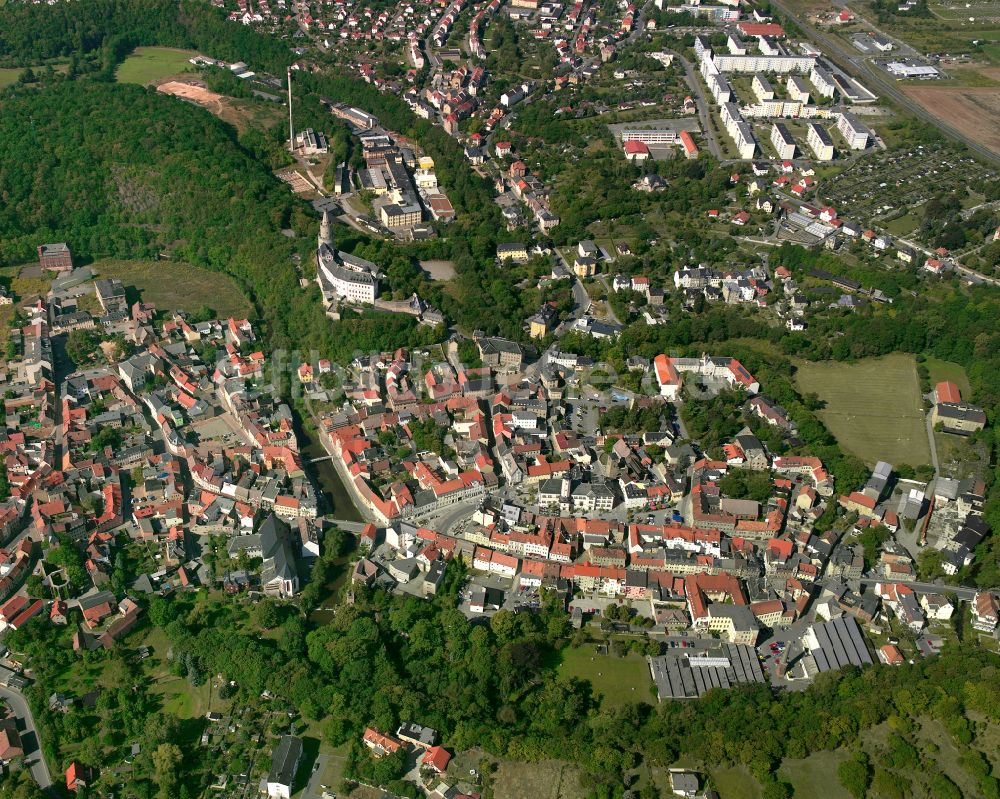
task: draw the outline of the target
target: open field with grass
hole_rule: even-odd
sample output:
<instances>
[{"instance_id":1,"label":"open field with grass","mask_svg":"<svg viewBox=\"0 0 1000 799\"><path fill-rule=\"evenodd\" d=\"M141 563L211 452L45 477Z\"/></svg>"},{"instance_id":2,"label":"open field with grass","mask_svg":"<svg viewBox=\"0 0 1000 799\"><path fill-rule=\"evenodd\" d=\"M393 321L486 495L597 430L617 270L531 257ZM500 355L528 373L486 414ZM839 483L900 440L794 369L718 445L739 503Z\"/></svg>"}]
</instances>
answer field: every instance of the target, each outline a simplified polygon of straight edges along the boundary
<instances>
[{"instance_id":1,"label":"open field with grass","mask_svg":"<svg viewBox=\"0 0 1000 799\"><path fill-rule=\"evenodd\" d=\"M142 639L142 645L148 646L152 651L151 656L143 664L143 670L149 678L148 686L151 693L160 697L164 711L183 719L202 718L209 710L222 711L229 707L230 703L219 698L212 685L212 680L207 680L200 686L192 686L186 679L170 673L168 656L169 644L163 630L152 628L147 630Z\"/></svg>"},{"instance_id":2,"label":"open field with grass","mask_svg":"<svg viewBox=\"0 0 1000 799\"><path fill-rule=\"evenodd\" d=\"M193 68L189 60L198 52L166 47L139 47L125 59L116 72L116 78L119 82L148 85Z\"/></svg>"},{"instance_id":3,"label":"open field with grass","mask_svg":"<svg viewBox=\"0 0 1000 799\"><path fill-rule=\"evenodd\" d=\"M794 785L795 796L825 797L823 799L851 799L851 794L842 787L838 779L837 770L840 763L847 759L847 750L819 751L803 759L784 759L778 771L779 778Z\"/></svg>"},{"instance_id":4,"label":"open field with grass","mask_svg":"<svg viewBox=\"0 0 1000 799\"><path fill-rule=\"evenodd\" d=\"M234 281L229 277L220 273L173 261L138 261L107 259L92 263L93 270L102 278L118 278L128 287L134 287L144 302L152 302L161 313L179 310L193 312L203 307L211 308L217 317L226 318L233 316L244 318L252 315L252 309L249 302Z\"/></svg>"},{"instance_id":5,"label":"open field with grass","mask_svg":"<svg viewBox=\"0 0 1000 799\"><path fill-rule=\"evenodd\" d=\"M14 84L27 67L14 67L12 68L0 68L0 90ZM51 64L56 72L65 73L68 67L68 64ZM44 66L31 66L37 75L47 68Z\"/></svg>"},{"instance_id":6,"label":"open field with grass","mask_svg":"<svg viewBox=\"0 0 1000 799\"><path fill-rule=\"evenodd\" d=\"M896 464L922 465L930 461L924 414L914 359L911 355L894 354L883 358L867 359L852 364L831 362L798 364L796 383L803 393L816 393L827 405L817 413L844 449L871 464L881 459Z\"/></svg>"},{"instance_id":7,"label":"open field with grass","mask_svg":"<svg viewBox=\"0 0 1000 799\"><path fill-rule=\"evenodd\" d=\"M447 281L455 278L455 266L454 262L446 260L429 260L420 262L421 269L434 281Z\"/></svg>"},{"instance_id":8,"label":"open field with grass","mask_svg":"<svg viewBox=\"0 0 1000 799\"><path fill-rule=\"evenodd\" d=\"M538 763L524 763L502 760L493 779L495 799L523 799L528 796L534 799L569 799L585 795L586 791L580 780L580 774L577 768L570 764L557 761L545 761Z\"/></svg>"},{"instance_id":9,"label":"open field with grass","mask_svg":"<svg viewBox=\"0 0 1000 799\"><path fill-rule=\"evenodd\" d=\"M14 84L16 82L23 70L22 68L0 68L0 90Z\"/></svg>"},{"instance_id":10,"label":"open field with grass","mask_svg":"<svg viewBox=\"0 0 1000 799\"><path fill-rule=\"evenodd\" d=\"M914 232L919 225L921 221L920 217L915 212L908 212L885 223L884 226L889 233L896 236L904 236Z\"/></svg>"},{"instance_id":11,"label":"open field with grass","mask_svg":"<svg viewBox=\"0 0 1000 799\"><path fill-rule=\"evenodd\" d=\"M959 364L927 356L924 363L928 370L932 386L941 381L951 381L957 385L965 400L971 392L971 387L965 369Z\"/></svg>"},{"instance_id":12,"label":"open field with grass","mask_svg":"<svg viewBox=\"0 0 1000 799\"><path fill-rule=\"evenodd\" d=\"M742 766L712 768L710 773L716 789L721 799L760 799L762 792L759 783L746 767Z\"/></svg>"},{"instance_id":13,"label":"open field with grass","mask_svg":"<svg viewBox=\"0 0 1000 799\"><path fill-rule=\"evenodd\" d=\"M629 653L625 658L599 653L592 643L578 648L566 648L562 653L562 662L559 667L559 675L565 677L575 677L590 681L595 694L601 694L608 705L618 705L634 702L654 703L651 692L652 679L645 658L635 653Z\"/></svg>"}]
</instances>

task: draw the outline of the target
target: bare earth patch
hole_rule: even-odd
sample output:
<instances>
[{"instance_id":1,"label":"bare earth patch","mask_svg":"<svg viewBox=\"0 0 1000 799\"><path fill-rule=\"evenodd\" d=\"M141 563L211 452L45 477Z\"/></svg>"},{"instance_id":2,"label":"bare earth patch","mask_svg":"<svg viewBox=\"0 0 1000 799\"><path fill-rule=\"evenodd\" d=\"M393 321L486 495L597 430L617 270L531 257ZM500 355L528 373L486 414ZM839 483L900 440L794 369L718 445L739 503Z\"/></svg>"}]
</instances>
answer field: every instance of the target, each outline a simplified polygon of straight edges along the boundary
<instances>
[{"instance_id":1,"label":"bare earth patch","mask_svg":"<svg viewBox=\"0 0 1000 799\"><path fill-rule=\"evenodd\" d=\"M209 108L212 104L221 102L223 96L202 86L192 83L177 81L169 81L158 86L157 91L179 97Z\"/></svg>"},{"instance_id":2,"label":"bare earth patch","mask_svg":"<svg viewBox=\"0 0 1000 799\"><path fill-rule=\"evenodd\" d=\"M420 262L421 267L434 281L443 281L452 280L455 276L455 267L453 262L445 260L429 260Z\"/></svg>"},{"instance_id":3,"label":"bare earth patch","mask_svg":"<svg viewBox=\"0 0 1000 799\"><path fill-rule=\"evenodd\" d=\"M927 86L905 86L902 90L934 115L995 152L1000 153L1000 88L970 88Z\"/></svg>"}]
</instances>

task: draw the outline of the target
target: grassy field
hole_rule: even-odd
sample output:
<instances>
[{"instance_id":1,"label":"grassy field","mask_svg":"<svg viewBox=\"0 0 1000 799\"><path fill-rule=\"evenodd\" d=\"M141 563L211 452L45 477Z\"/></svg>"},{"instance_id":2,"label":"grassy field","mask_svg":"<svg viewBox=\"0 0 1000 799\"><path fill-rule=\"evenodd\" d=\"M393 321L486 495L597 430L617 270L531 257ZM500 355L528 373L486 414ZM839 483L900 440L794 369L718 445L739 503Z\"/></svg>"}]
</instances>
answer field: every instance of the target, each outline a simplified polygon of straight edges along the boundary
<instances>
[{"instance_id":1,"label":"grassy field","mask_svg":"<svg viewBox=\"0 0 1000 799\"><path fill-rule=\"evenodd\" d=\"M610 705L620 705L632 702L653 703L650 691L652 680L645 658L632 652L625 658L598 653L593 645L585 645L579 648L567 648L562 652L563 660L559 667L560 676L590 680L595 694L601 694L604 702Z\"/></svg>"},{"instance_id":2,"label":"grassy field","mask_svg":"<svg viewBox=\"0 0 1000 799\"><path fill-rule=\"evenodd\" d=\"M0 90L14 84L26 67L15 67L13 68L0 68ZM54 64L52 65L56 72L64 73L68 69L68 64ZM38 76L47 67L41 66L33 66L32 68Z\"/></svg>"},{"instance_id":3,"label":"grassy field","mask_svg":"<svg viewBox=\"0 0 1000 799\"><path fill-rule=\"evenodd\" d=\"M844 749L834 751L819 751L804 759L787 759L783 760L778 772L779 777L793 785L796 796L806 796L823 797L827 799L851 799L851 794L842 787L838 779L837 770L840 763L847 759L847 753Z\"/></svg>"},{"instance_id":4,"label":"grassy field","mask_svg":"<svg viewBox=\"0 0 1000 799\"><path fill-rule=\"evenodd\" d=\"M920 218L917 213L910 212L885 223L885 227L888 232L897 236L904 236L913 232L920 223Z\"/></svg>"},{"instance_id":5,"label":"grassy field","mask_svg":"<svg viewBox=\"0 0 1000 799\"><path fill-rule=\"evenodd\" d=\"M502 760L493 779L495 799L523 799L528 796L537 799L567 799L586 794L581 782L579 772L573 765L556 761L545 761L538 763L524 763Z\"/></svg>"},{"instance_id":6,"label":"grassy field","mask_svg":"<svg viewBox=\"0 0 1000 799\"><path fill-rule=\"evenodd\" d=\"M965 369L959 364L938 359L929 356L925 361L930 377L930 381L932 386L941 381L951 381L958 387L964 399L971 393L971 387Z\"/></svg>"},{"instance_id":7,"label":"grassy field","mask_svg":"<svg viewBox=\"0 0 1000 799\"><path fill-rule=\"evenodd\" d=\"M0 68L0 89L5 88L15 83L23 70L22 68Z\"/></svg>"},{"instance_id":8,"label":"grassy field","mask_svg":"<svg viewBox=\"0 0 1000 799\"><path fill-rule=\"evenodd\" d=\"M153 628L147 631L141 642L152 650L150 658L144 662L144 670L149 679L149 690L160 697L164 711L171 713L182 719L200 718L210 710L221 711L231 703L220 700L213 690L209 680L196 687L191 686L185 678L178 677L170 673L168 657L169 644L162 630Z\"/></svg>"},{"instance_id":9,"label":"grassy field","mask_svg":"<svg viewBox=\"0 0 1000 799\"><path fill-rule=\"evenodd\" d=\"M131 261L107 259L93 263L92 267L99 276L105 278L119 278L128 287L134 287L144 302L152 302L161 313L179 310L193 312L205 306L210 307L219 318L234 316L242 318L252 316L252 309L249 302L232 279L220 273L173 261Z\"/></svg>"},{"instance_id":10,"label":"grassy field","mask_svg":"<svg viewBox=\"0 0 1000 799\"><path fill-rule=\"evenodd\" d=\"M163 47L139 47L125 59L116 72L116 78L119 82L145 85L154 83L192 68L189 59L198 54L194 51Z\"/></svg>"},{"instance_id":11,"label":"grassy field","mask_svg":"<svg viewBox=\"0 0 1000 799\"><path fill-rule=\"evenodd\" d=\"M760 785L746 767L740 766L713 768L710 773L716 789L721 799L760 799L762 793Z\"/></svg>"},{"instance_id":12,"label":"grassy field","mask_svg":"<svg viewBox=\"0 0 1000 799\"><path fill-rule=\"evenodd\" d=\"M881 459L896 464L922 465L931 461L918 380L913 356L894 354L883 358L868 359L852 364L831 362L799 364L796 381L801 391L816 393L827 405L817 413L843 448L871 464Z\"/></svg>"}]
</instances>

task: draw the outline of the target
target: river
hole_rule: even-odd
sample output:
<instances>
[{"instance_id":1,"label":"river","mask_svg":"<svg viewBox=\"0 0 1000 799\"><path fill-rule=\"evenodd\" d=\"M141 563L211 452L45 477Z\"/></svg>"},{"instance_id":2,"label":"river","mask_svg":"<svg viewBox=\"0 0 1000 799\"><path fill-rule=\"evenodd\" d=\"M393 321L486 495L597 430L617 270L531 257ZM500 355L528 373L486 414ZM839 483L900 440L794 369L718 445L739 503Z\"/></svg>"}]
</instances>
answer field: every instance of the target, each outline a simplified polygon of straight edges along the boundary
<instances>
[{"instance_id":1,"label":"river","mask_svg":"<svg viewBox=\"0 0 1000 799\"><path fill-rule=\"evenodd\" d=\"M365 520L355 505L334 464L328 459L313 463L309 463L313 458L324 457L329 456L322 444L301 421L296 413L296 434L300 443L300 450L310 472L324 497L323 510L325 514L332 514L339 520L363 522Z\"/></svg>"}]
</instances>

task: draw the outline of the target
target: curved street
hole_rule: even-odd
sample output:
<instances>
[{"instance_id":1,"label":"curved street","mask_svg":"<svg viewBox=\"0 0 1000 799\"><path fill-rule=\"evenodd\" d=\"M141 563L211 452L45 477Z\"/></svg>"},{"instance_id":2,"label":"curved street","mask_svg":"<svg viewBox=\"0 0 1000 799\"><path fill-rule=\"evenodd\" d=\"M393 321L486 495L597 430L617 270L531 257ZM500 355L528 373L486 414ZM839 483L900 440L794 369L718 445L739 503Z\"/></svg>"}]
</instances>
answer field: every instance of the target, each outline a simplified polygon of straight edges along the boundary
<instances>
[{"instance_id":1,"label":"curved street","mask_svg":"<svg viewBox=\"0 0 1000 799\"><path fill-rule=\"evenodd\" d=\"M30 708L25 698L20 692L8 687L0 687L0 698L6 701L17 717L24 750L24 761L38 785L44 790L50 789L52 785L52 780L50 772L41 750L41 744Z\"/></svg>"}]
</instances>

